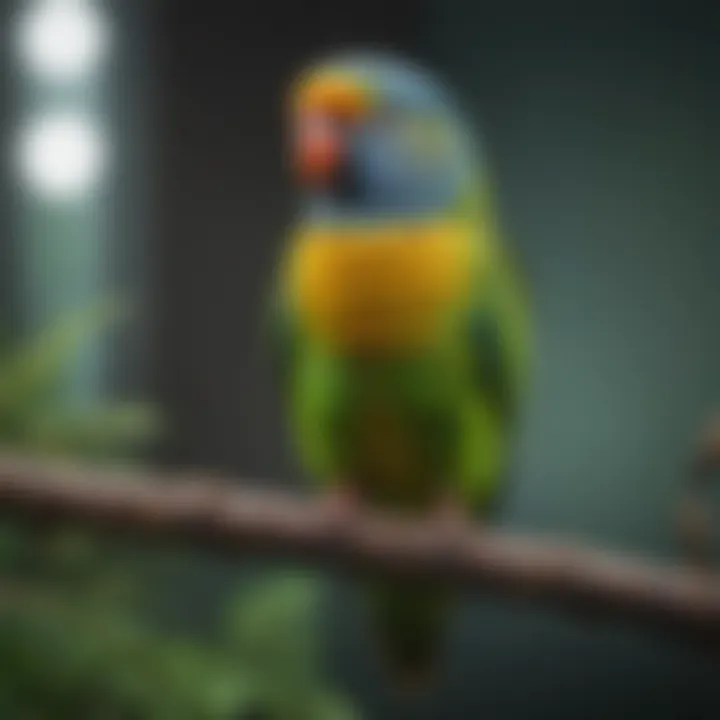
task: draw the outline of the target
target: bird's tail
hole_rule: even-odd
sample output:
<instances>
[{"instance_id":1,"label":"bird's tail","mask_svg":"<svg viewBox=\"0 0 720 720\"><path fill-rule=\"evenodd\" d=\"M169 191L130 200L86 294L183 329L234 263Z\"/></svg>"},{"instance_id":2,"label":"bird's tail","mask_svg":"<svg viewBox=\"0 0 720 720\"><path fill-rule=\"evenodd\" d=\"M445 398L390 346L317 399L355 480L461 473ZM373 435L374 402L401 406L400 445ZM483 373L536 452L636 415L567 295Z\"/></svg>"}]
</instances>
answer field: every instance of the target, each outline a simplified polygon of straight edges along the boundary
<instances>
[{"instance_id":1,"label":"bird's tail","mask_svg":"<svg viewBox=\"0 0 720 720\"><path fill-rule=\"evenodd\" d=\"M447 630L448 598L444 590L434 587L418 586L389 581L377 581L370 590L370 607L372 627L382 658L385 662L392 679L405 692L416 692L425 689L436 679L438 667L443 653Z\"/></svg>"}]
</instances>

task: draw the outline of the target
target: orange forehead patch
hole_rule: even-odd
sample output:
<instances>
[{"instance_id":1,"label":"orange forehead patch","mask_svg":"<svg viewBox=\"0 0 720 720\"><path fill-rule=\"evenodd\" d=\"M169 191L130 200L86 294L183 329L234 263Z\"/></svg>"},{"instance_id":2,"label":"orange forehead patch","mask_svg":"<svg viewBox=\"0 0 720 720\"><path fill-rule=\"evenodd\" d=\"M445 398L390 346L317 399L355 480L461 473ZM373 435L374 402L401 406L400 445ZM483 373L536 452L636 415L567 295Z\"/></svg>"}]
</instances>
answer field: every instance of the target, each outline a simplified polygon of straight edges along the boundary
<instances>
[{"instance_id":1,"label":"orange forehead patch","mask_svg":"<svg viewBox=\"0 0 720 720\"><path fill-rule=\"evenodd\" d=\"M362 116L366 114L370 104L370 98L368 90L355 78L346 74L324 72L320 74L314 73L303 79L296 90L294 98L295 108L301 112L319 112L328 113L336 117L351 120Z\"/></svg>"}]
</instances>

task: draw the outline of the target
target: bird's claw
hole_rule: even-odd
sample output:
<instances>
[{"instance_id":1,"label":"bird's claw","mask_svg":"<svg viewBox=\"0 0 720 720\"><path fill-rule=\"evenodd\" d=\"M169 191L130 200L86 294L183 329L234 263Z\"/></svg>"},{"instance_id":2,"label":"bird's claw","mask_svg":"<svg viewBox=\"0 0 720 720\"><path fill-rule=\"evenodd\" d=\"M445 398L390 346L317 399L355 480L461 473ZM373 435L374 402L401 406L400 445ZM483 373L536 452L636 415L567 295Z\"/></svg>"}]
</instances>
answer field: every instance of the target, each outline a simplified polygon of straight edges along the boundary
<instances>
[{"instance_id":1,"label":"bird's claw","mask_svg":"<svg viewBox=\"0 0 720 720\"><path fill-rule=\"evenodd\" d=\"M462 549L475 531L473 520L459 500L454 497L445 497L433 514L433 520L436 525L438 535L442 549L452 555Z\"/></svg>"},{"instance_id":2,"label":"bird's claw","mask_svg":"<svg viewBox=\"0 0 720 720\"><path fill-rule=\"evenodd\" d=\"M321 498L321 510L322 522L331 531L343 532L351 526L356 517L360 503L357 493L350 485L337 483Z\"/></svg>"}]
</instances>

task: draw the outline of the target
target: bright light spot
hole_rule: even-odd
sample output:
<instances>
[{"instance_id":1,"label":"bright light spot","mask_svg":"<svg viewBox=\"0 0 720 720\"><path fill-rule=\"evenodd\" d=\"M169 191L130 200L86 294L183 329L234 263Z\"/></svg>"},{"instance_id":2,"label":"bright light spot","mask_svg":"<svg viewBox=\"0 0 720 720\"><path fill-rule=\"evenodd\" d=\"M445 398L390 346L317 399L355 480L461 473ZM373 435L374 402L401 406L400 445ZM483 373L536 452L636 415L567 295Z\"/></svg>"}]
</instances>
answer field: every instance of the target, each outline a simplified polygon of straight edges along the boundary
<instances>
[{"instance_id":1,"label":"bright light spot","mask_svg":"<svg viewBox=\"0 0 720 720\"><path fill-rule=\"evenodd\" d=\"M92 192L101 180L107 167L108 149L100 132L88 119L79 115L44 115L24 128L19 139L17 157L20 175L28 190L45 199L57 201L71 201L80 199Z\"/></svg>"},{"instance_id":2,"label":"bright light spot","mask_svg":"<svg viewBox=\"0 0 720 720\"><path fill-rule=\"evenodd\" d=\"M35 0L19 19L17 38L19 53L29 70L41 78L60 82L77 80L93 72L100 64L108 49L110 33L106 23L92 0Z\"/></svg>"}]
</instances>

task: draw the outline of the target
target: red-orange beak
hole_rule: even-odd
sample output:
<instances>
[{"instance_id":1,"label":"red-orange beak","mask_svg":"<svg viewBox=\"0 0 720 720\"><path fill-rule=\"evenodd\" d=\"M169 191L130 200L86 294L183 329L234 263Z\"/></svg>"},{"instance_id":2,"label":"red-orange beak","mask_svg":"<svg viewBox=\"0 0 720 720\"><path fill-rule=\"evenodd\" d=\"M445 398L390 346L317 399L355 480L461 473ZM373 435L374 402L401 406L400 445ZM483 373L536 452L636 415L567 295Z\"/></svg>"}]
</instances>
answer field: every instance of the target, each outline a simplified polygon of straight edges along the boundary
<instances>
[{"instance_id":1,"label":"red-orange beak","mask_svg":"<svg viewBox=\"0 0 720 720\"><path fill-rule=\"evenodd\" d=\"M368 110L368 94L353 78L335 73L310 76L303 80L295 97L294 120L296 127L294 158L295 169L301 182L314 185L321 185L329 182L337 169L347 156L346 133L349 127Z\"/></svg>"},{"instance_id":2,"label":"red-orange beak","mask_svg":"<svg viewBox=\"0 0 720 720\"><path fill-rule=\"evenodd\" d=\"M296 138L295 157L296 170L300 181L310 185L322 185L330 181L335 172L343 160L345 152L341 126L326 114L312 112L299 119Z\"/></svg>"}]
</instances>

